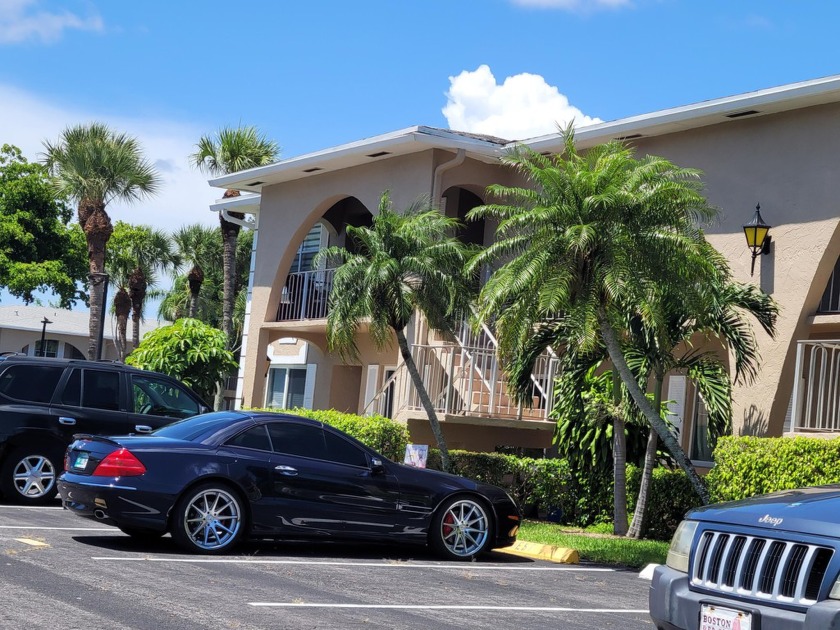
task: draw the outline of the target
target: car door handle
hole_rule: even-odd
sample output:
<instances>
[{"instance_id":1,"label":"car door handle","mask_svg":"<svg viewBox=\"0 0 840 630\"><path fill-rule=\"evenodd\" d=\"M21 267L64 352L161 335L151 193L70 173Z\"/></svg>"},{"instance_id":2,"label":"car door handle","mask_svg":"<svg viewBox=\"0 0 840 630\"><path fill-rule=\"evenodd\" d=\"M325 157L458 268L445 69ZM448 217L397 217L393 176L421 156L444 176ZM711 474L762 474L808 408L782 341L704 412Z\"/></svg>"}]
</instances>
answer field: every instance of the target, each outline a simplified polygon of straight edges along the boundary
<instances>
[{"instance_id":1,"label":"car door handle","mask_svg":"<svg viewBox=\"0 0 840 630\"><path fill-rule=\"evenodd\" d=\"M76 424L76 420L75 418L67 417L58 417L58 422L63 425L66 425L71 426Z\"/></svg>"},{"instance_id":2,"label":"car door handle","mask_svg":"<svg viewBox=\"0 0 840 630\"><path fill-rule=\"evenodd\" d=\"M135 425L135 432L142 434L148 434L152 432L152 427L148 425L143 425L137 424L139 425Z\"/></svg>"},{"instance_id":3,"label":"car door handle","mask_svg":"<svg viewBox=\"0 0 840 630\"><path fill-rule=\"evenodd\" d=\"M286 476L295 476L299 473L295 468L288 466L280 465L275 467L275 470Z\"/></svg>"}]
</instances>

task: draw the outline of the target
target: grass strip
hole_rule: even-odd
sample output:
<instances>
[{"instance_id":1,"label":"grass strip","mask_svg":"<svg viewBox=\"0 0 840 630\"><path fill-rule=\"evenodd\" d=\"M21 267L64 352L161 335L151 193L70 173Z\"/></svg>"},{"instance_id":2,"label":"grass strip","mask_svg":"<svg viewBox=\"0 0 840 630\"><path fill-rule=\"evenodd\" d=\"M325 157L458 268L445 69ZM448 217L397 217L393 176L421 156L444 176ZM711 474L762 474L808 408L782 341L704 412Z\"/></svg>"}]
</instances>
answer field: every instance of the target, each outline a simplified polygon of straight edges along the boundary
<instances>
[{"instance_id":1,"label":"grass strip","mask_svg":"<svg viewBox=\"0 0 840 630\"><path fill-rule=\"evenodd\" d=\"M584 530L545 522L524 520L517 538L519 540L574 549L578 552L582 561L635 568L641 568L651 563L664 564L670 543L660 541L632 539L610 535L589 533Z\"/></svg>"}]
</instances>

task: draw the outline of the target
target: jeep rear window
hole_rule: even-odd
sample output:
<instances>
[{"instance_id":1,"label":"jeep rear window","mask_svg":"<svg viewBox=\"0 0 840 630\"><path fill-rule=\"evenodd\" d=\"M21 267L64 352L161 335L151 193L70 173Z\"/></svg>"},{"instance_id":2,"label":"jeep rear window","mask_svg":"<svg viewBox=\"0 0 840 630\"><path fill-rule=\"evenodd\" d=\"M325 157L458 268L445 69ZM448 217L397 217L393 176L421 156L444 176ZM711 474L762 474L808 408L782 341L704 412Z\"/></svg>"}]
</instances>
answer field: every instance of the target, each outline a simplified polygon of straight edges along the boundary
<instances>
[{"instance_id":1,"label":"jeep rear window","mask_svg":"<svg viewBox=\"0 0 840 630\"><path fill-rule=\"evenodd\" d=\"M41 403L50 403L53 393L64 371L63 366L27 365L12 365L0 377L0 394L19 400Z\"/></svg>"}]
</instances>

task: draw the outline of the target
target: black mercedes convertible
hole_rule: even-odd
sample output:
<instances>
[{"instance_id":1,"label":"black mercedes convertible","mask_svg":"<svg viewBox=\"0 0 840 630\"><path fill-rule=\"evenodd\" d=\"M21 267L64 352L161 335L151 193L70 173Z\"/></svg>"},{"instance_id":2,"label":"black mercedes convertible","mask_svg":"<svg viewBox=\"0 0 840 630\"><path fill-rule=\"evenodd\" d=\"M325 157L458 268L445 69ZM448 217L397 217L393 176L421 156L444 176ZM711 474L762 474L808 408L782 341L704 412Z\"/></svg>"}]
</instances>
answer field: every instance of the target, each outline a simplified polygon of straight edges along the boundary
<instances>
[{"instance_id":1,"label":"black mercedes convertible","mask_svg":"<svg viewBox=\"0 0 840 630\"><path fill-rule=\"evenodd\" d=\"M68 449L58 487L64 507L82 517L109 524L136 538L155 538L169 532L180 546L192 552L210 554L227 552L242 540L321 538L399 542L427 545L444 557L463 561L494 548L513 544L520 524L520 513L514 501L501 488L433 470L415 468L392 462L344 433L319 422L290 415L260 412L218 412L195 416L144 435L109 437L78 435Z\"/></svg>"}]
</instances>

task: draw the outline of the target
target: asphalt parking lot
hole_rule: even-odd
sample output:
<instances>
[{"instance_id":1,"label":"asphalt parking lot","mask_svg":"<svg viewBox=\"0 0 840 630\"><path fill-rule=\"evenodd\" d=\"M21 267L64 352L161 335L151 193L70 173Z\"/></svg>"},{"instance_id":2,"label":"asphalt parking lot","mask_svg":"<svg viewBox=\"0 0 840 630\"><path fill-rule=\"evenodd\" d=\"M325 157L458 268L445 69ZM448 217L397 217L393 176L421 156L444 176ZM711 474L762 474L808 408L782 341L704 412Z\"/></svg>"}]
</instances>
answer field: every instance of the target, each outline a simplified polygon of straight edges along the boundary
<instances>
[{"instance_id":1,"label":"asphalt parking lot","mask_svg":"<svg viewBox=\"0 0 840 630\"><path fill-rule=\"evenodd\" d=\"M168 536L153 543L138 543L116 529L79 519L58 507L26 508L0 504L0 629L13 630L28 628L190 629L367 628L491 628L636 629L652 627L647 614L648 582L632 572L591 565L558 565L495 552L473 563L443 562L421 549L385 546L295 542L248 544L229 555L214 557L184 555Z\"/></svg>"}]
</instances>

